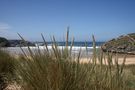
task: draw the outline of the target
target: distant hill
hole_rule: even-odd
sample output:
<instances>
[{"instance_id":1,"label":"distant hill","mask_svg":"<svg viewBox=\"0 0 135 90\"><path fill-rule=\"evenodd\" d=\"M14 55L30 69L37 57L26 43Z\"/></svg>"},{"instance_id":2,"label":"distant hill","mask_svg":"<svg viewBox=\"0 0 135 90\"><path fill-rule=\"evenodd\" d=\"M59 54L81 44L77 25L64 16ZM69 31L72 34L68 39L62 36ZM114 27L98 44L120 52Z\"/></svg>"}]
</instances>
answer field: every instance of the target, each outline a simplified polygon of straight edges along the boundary
<instances>
[{"instance_id":1,"label":"distant hill","mask_svg":"<svg viewBox=\"0 0 135 90\"><path fill-rule=\"evenodd\" d=\"M109 51L107 52L121 53L130 54L134 54L135 56L135 33L130 33L132 34L123 35L117 38L111 40L105 43L101 46L102 50L106 52Z\"/></svg>"},{"instance_id":2,"label":"distant hill","mask_svg":"<svg viewBox=\"0 0 135 90\"><path fill-rule=\"evenodd\" d=\"M10 44L11 47L15 47L24 46L35 46L35 44L29 41L24 42L23 40L8 40Z\"/></svg>"},{"instance_id":3,"label":"distant hill","mask_svg":"<svg viewBox=\"0 0 135 90\"><path fill-rule=\"evenodd\" d=\"M7 40L6 38L2 37L0 37L0 47L14 47L25 46L29 45L27 46L35 46L35 44L31 42L27 41L25 42L22 40Z\"/></svg>"},{"instance_id":4,"label":"distant hill","mask_svg":"<svg viewBox=\"0 0 135 90\"><path fill-rule=\"evenodd\" d=\"M10 45L9 41L5 38L1 37L0 38L0 47L9 47Z\"/></svg>"}]
</instances>

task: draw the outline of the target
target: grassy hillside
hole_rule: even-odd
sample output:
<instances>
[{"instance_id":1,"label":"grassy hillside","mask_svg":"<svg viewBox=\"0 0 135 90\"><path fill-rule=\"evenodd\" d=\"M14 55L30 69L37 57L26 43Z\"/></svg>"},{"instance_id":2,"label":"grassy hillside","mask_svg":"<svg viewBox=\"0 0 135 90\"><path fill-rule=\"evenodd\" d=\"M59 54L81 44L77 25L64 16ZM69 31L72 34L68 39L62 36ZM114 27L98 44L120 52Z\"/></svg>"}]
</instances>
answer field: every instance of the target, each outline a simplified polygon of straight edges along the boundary
<instances>
[{"instance_id":1,"label":"grassy hillside","mask_svg":"<svg viewBox=\"0 0 135 90\"><path fill-rule=\"evenodd\" d=\"M135 54L135 33L131 33L131 34L124 35L119 37L115 39L113 39L107 42L103 45L102 46L103 51L116 52L120 53Z\"/></svg>"}]
</instances>

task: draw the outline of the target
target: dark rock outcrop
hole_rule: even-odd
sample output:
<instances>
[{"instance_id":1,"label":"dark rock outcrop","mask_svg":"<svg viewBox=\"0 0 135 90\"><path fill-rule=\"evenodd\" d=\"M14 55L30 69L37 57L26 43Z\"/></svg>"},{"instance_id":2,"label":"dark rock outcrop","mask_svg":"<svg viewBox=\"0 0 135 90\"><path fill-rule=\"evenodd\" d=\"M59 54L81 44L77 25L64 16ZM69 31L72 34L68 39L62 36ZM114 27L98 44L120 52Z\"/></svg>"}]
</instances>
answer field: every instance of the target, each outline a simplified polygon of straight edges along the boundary
<instances>
[{"instance_id":1,"label":"dark rock outcrop","mask_svg":"<svg viewBox=\"0 0 135 90\"><path fill-rule=\"evenodd\" d=\"M26 46L35 46L35 43L34 43L27 41L24 42L23 40L7 40L6 38L0 37L0 47L13 47Z\"/></svg>"},{"instance_id":2,"label":"dark rock outcrop","mask_svg":"<svg viewBox=\"0 0 135 90\"><path fill-rule=\"evenodd\" d=\"M0 47L9 47L10 45L9 41L5 38L1 37L0 38Z\"/></svg>"},{"instance_id":3,"label":"dark rock outcrop","mask_svg":"<svg viewBox=\"0 0 135 90\"><path fill-rule=\"evenodd\" d=\"M10 46L13 47L26 46L35 46L35 44L31 42L27 41L24 42L23 40L9 40Z\"/></svg>"},{"instance_id":4,"label":"dark rock outcrop","mask_svg":"<svg viewBox=\"0 0 135 90\"><path fill-rule=\"evenodd\" d=\"M135 33L131 33L131 34L124 35L119 37L115 39L113 39L103 44L101 47L103 51L108 52L118 53L131 54L135 55Z\"/></svg>"}]
</instances>

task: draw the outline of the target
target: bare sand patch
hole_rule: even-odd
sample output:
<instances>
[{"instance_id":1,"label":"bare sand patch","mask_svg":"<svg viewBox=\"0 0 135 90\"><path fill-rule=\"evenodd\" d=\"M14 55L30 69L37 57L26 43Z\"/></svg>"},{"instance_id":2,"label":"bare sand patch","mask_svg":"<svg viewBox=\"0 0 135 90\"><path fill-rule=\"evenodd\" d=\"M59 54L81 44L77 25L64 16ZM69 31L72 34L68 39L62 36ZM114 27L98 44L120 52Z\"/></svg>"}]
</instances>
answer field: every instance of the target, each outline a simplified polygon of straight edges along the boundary
<instances>
[{"instance_id":1,"label":"bare sand patch","mask_svg":"<svg viewBox=\"0 0 135 90\"><path fill-rule=\"evenodd\" d=\"M125 63L125 65L128 65L135 64L135 55L127 55ZM90 63L88 62L92 63L92 59L83 57L80 61L82 63ZM124 55L118 55L118 64L122 64L124 60ZM104 60L103 58L103 64L107 64L108 63L107 59L108 60L106 56ZM115 64L116 58L114 56L112 59L113 64ZM97 59L96 63L97 62L99 65L100 61Z\"/></svg>"}]
</instances>

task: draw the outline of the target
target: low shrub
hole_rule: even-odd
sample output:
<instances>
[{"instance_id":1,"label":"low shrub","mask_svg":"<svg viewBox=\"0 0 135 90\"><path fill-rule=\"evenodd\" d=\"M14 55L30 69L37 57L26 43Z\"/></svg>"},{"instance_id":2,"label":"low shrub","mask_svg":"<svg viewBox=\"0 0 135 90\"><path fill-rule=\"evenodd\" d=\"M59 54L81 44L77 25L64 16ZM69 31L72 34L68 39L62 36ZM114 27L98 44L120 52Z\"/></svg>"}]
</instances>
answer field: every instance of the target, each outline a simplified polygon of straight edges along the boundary
<instances>
[{"instance_id":1,"label":"low shrub","mask_svg":"<svg viewBox=\"0 0 135 90\"><path fill-rule=\"evenodd\" d=\"M10 80L11 82L11 80L15 73L14 71L15 67L14 68L15 63L14 62L14 58L10 56L10 54L5 51L0 49L0 90L4 89L7 85Z\"/></svg>"}]
</instances>

